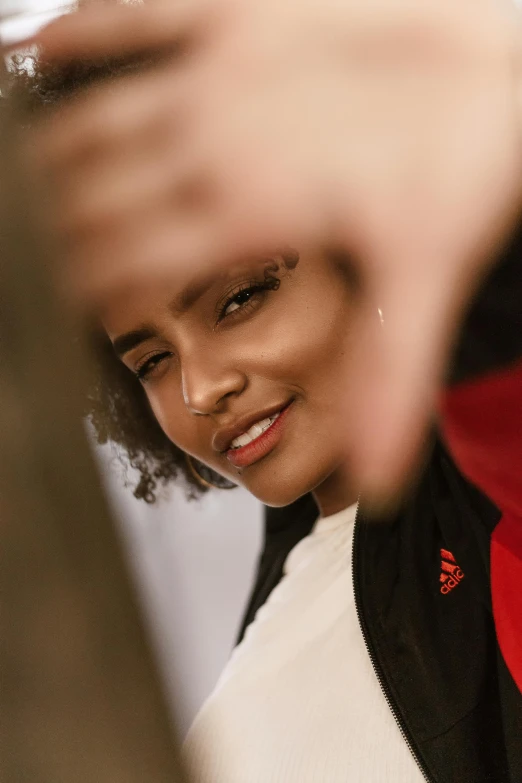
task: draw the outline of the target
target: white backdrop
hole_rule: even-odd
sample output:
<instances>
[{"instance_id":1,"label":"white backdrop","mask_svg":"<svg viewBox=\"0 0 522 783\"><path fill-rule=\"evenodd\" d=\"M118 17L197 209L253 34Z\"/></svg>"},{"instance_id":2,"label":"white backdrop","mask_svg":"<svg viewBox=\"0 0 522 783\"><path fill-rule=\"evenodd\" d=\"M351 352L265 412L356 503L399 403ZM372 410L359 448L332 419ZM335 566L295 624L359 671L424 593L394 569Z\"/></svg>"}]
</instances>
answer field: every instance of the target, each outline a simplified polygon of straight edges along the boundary
<instances>
[{"instance_id":1,"label":"white backdrop","mask_svg":"<svg viewBox=\"0 0 522 783\"><path fill-rule=\"evenodd\" d=\"M109 447L98 450L102 472L110 501L116 515L132 568L170 702L176 702L176 716L181 732L185 732L197 710L214 685L232 649L253 576L262 538L262 507L254 498L242 489L210 491L200 500L188 502L181 487L173 487L167 500L160 500L154 507L135 500L130 489L124 487L120 472L113 462Z\"/></svg>"},{"instance_id":2,"label":"white backdrop","mask_svg":"<svg viewBox=\"0 0 522 783\"><path fill-rule=\"evenodd\" d=\"M72 3L67 0L0 0L0 15L8 20L2 26L2 41L7 42L15 41L34 32L39 26L47 23L60 13L60 8Z\"/></svg>"}]
</instances>

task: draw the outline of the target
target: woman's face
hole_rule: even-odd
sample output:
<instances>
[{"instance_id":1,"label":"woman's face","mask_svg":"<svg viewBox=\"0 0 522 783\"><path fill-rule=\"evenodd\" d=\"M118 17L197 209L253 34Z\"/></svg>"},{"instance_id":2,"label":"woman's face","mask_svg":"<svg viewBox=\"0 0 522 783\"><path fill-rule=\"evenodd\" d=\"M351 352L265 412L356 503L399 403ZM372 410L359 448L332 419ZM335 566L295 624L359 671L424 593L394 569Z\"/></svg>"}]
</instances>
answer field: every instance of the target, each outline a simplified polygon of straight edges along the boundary
<instances>
[{"instance_id":1,"label":"woman's face","mask_svg":"<svg viewBox=\"0 0 522 783\"><path fill-rule=\"evenodd\" d=\"M242 485L267 505L285 505L323 484L344 468L342 413L342 356L349 349L352 301L348 280L339 266L329 259L301 257L291 253L209 275L195 275L188 285L138 287L113 296L105 306L102 318L105 328L123 362L143 385L153 412L165 433L178 447L221 474Z\"/></svg>"}]
</instances>

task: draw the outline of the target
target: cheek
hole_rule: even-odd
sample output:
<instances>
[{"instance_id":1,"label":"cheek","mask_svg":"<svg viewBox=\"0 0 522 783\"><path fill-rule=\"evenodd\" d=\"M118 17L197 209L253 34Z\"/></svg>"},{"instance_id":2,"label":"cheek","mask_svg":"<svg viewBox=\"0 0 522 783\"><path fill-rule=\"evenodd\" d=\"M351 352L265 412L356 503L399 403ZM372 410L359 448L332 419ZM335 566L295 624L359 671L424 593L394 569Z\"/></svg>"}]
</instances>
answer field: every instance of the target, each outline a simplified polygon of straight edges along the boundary
<instances>
[{"instance_id":1,"label":"cheek","mask_svg":"<svg viewBox=\"0 0 522 783\"><path fill-rule=\"evenodd\" d=\"M277 319L257 337L257 342L249 346L250 356L257 356L260 364L259 370L262 375L265 371L274 378L301 387L304 393L312 392L314 388L332 383L334 378L339 378L340 362L350 343L349 316L346 300L336 292L330 297L313 298L313 300L291 303L285 308L281 318ZM323 304L324 300L329 302L327 308Z\"/></svg>"},{"instance_id":2,"label":"cheek","mask_svg":"<svg viewBox=\"0 0 522 783\"><path fill-rule=\"evenodd\" d=\"M168 438L177 446L185 451L195 451L197 447L197 429L195 420L186 407L181 391L181 383L166 376L161 382L146 389L148 399L153 413L160 426Z\"/></svg>"}]
</instances>

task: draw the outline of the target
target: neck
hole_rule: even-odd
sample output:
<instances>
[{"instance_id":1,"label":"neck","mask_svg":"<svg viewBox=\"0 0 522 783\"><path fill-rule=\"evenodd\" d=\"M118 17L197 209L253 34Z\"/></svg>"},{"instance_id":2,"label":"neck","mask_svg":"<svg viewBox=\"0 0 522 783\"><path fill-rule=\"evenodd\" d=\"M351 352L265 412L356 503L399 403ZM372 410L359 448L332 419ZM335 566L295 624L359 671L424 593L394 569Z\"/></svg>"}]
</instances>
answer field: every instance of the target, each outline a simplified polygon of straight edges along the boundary
<instances>
[{"instance_id":1,"label":"neck","mask_svg":"<svg viewBox=\"0 0 522 783\"><path fill-rule=\"evenodd\" d=\"M358 493L354 487L352 482L348 465L345 463L335 470L314 490L313 495L322 517L330 516L348 507L357 501L358 497Z\"/></svg>"}]
</instances>

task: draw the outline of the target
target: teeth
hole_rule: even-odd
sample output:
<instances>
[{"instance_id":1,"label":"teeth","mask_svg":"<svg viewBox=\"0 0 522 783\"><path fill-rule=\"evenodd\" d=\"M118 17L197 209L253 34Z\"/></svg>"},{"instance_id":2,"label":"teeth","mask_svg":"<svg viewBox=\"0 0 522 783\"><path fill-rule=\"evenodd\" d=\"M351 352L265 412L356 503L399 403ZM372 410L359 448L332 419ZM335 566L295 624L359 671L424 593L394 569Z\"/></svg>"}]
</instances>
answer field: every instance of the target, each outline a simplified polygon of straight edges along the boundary
<instances>
[{"instance_id":1,"label":"teeth","mask_svg":"<svg viewBox=\"0 0 522 783\"><path fill-rule=\"evenodd\" d=\"M267 430L279 416L281 414L278 413L273 416L260 421L256 423L246 432L235 438L231 443L230 448L237 449L245 446L255 440Z\"/></svg>"},{"instance_id":2,"label":"teeth","mask_svg":"<svg viewBox=\"0 0 522 783\"><path fill-rule=\"evenodd\" d=\"M232 441L231 448L240 448L245 446L253 440L246 432Z\"/></svg>"}]
</instances>

